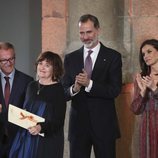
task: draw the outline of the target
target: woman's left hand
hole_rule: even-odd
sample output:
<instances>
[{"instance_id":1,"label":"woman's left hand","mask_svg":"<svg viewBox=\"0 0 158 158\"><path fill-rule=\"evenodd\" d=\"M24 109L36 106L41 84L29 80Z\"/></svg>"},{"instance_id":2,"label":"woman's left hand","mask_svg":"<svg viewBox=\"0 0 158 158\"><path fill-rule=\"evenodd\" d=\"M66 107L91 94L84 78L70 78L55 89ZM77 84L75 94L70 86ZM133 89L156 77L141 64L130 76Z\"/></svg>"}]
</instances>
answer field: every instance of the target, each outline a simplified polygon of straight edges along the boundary
<instances>
[{"instance_id":1,"label":"woman's left hand","mask_svg":"<svg viewBox=\"0 0 158 158\"><path fill-rule=\"evenodd\" d=\"M156 85L152 76L143 76L143 81L146 86L152 90L155 91L157 87L157 85Z\"/></svg>"},{"instance_id":2,"label":"woman's left hand","mask_svg":"<svg viewBox=\"0 0 158 158\"><path fill-rule=\"evenodd\" d=\"M41 125L39 123L38 125L28 128L29 133L33 135L38 135L40 133L41 129Z\"/></svg>"}]
</instances>

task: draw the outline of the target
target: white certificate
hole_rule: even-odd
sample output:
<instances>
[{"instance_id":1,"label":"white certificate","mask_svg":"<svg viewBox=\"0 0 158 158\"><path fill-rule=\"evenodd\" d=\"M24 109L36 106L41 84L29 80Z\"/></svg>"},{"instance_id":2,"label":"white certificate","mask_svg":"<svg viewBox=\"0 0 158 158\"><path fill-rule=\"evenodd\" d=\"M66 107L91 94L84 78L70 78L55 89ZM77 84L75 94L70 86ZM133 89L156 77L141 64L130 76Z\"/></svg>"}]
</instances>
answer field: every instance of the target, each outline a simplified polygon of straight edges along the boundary
<instances>
[{"instance_id":1,"label":"white certificate","mask_svg":"<svg viewBox=\"0 0 158 158\"><path fill-rule=\"evenodd\" d=\"M43 122L45 122L45 119L39 116L25 110L17 107L11 104L9 104L8 117L8 121L21 127L27 129L30 127L34 126L38 123ZM44 136L43 134L39 134L39 135Z\"/></svg>"}]
</instances>

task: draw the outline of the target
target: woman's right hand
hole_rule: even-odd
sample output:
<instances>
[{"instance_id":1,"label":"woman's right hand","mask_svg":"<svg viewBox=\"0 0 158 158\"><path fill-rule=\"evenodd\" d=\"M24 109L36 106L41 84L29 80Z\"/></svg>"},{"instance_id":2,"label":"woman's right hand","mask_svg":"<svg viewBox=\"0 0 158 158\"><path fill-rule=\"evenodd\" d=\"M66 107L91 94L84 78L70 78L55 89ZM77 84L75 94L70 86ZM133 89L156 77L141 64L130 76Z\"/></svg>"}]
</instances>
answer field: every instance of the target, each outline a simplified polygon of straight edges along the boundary
<instances>
[{"instance_id":1,"label":"woman's right hand","mask_svg":"<svg viewBox=\"0 0 158 158\"><path fill-rule=\"evenodd\" d=\"M147 87L143 80L143 79L140 74L138 74L136 75L136 79L139 89L140 87L140 93L143 98L145 95L145 94Z\"/></svg>"},{"instance_id":2,"label":"woman's right hand","mask_svg":"<svg viewBox=\"0 0 158 158\"><path fill-rule=\"evenodd\" d=\"M32 127L28 128L29 133L32 135L38 135L40 133L41 129L41 125L39 124L36 125Z\"/></svg>"}]
</instances>

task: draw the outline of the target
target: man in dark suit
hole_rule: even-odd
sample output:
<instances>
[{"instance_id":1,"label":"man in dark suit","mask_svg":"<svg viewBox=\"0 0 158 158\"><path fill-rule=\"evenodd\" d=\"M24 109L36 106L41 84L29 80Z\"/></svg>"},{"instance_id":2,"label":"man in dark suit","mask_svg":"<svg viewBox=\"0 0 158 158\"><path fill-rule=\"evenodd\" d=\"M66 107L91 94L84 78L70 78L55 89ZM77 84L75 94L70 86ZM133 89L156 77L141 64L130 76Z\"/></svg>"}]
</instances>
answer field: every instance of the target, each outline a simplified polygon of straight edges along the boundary
<instances>
[{"instance_id":1,"label":"man in dark suit","mask_svg":"<svg viewBox=\"0 0 158 158\"><path fill-rule=\"evenodd\" d=\"M98 39L100 28L98 19L94 15L87 14L80 17L79 22L79 29L80 39L83 43L83 47L65 56L64 64L65 68L65 74L62 80L66 95L67 99L72 101L71 104L69 128L70 154L70 158L90 158L91 148L93 147L96 158L115 158L115 144L116 138L120 137L119 129L117 119L114 100L119 94L121 90L122 80L122 68L121 55L116 51L110 48L105 47ZM89 50L93 52L89 55L92 61L87 64L92 66L88 71L86 67L87 62L87 58ZM91 68L92 70L91 74L88 73Z\"/></svg>"},{"instance_id":2,"label":"man in dark suit","mask_svg":"<svg viewBox=\"0 0 158 158\"><path fill-rule=\"evenodd\" d=\"M1 42L0 45L0 67L1 71L0 80L0 104L1 108L0 113L0 156L1 158L5 158L9 157L7 155L9 152L10 147L15 136L18 127L8 122L8 110L9 104L12 104L21 108L23 105L26 89L29 82L33 81L33 78L15 69L15 53L14 46L10 43L5 42ZM8 96L9 101L5 102L5 86L6 82L5 77L9 77L9 98Z\"/></svg>"}]
</instances>

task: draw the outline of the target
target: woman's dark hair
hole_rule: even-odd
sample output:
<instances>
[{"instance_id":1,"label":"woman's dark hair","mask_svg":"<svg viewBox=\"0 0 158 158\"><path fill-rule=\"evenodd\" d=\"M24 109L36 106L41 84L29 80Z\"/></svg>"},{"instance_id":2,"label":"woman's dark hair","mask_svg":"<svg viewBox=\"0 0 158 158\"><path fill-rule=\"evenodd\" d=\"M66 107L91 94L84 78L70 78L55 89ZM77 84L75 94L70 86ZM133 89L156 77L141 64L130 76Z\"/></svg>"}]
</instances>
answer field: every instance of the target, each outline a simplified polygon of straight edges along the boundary
<instances>
[{"instance_id":1,"label":"woman's dark hair","mask_svg":"<svg viewBox=\"0 0 158 158\"><path fill-rule=\"evenodd\" d=\"M89 20L93 22L94 23L94 27L97 29L100 28L100 24L99 23L98 18L93 15L89 14L84 14L86 15L82 15L79 20L79 22L84 23L88 21Z\"/></svg>"},{"instance_id":2,"label":"woman's dark hair","mask_svg":"<svg viewBox=\"0 0 158 158\"><path fill-rule=\"evenodd\" d=\"M38 63L45 60L51 65L52 65L53 69L53 73L52 80L55 81L59 81L61 78L63 74L63 65L61 57L57 54L53 52L49 51L48 51L41 53L37 59L36 62L36 69L38 64Z\"/></svg>"},{"instance_id":3,"label":"woman's dark hair","mask_svg":"<svg viewBox=\"0 0 158 158\"><path fill-rule=\"evenodd\" d=\"M147 40L146 40L141 44L139 56L139 60L141 71L142 69L141 75L144 76L149 75L151 71L151 70L150 66L146 65L146 64L144 60L142 52L142 48L146 45L150 45L153 46L157 51L158 49L158 40L156 39L149 39Z\"/></svg>"}]
</instances>

